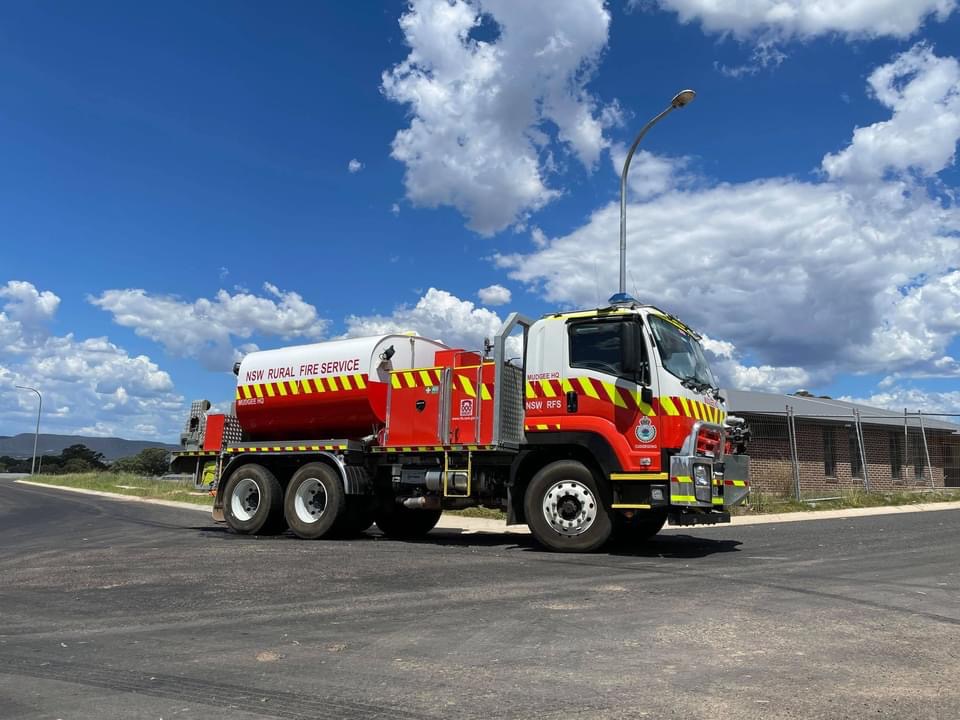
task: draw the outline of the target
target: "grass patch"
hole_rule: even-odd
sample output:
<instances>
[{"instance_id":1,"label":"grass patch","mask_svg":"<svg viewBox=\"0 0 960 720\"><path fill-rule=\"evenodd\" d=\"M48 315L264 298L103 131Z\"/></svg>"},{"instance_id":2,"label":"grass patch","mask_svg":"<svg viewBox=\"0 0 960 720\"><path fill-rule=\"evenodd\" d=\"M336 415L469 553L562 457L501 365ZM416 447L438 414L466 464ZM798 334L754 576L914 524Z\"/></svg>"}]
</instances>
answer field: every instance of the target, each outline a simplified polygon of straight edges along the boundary
<instances>
[{"instance_id":1,"label":"grass patch","mask_svg":"<svg viewBox=\"0 0 960 720\"><path fill-rule=\"evenodd\" d=\"M43 484L100 491L146 498L179 501L212 506L213 498L206 494L196 494L192 486L124 473L93 472L89 473L56 475L38 475L22 479Z\"/></svg>"},{"instance_id":2,"label":"grass patch","mask_svg":"<svg viewBox=\"0 0 960 720\"><path fill-rule=\"evenodd\" d=\"M960 490L940 488L935 490L884 492L865 492L861 490L840 491L835 499L799 501L792 497L782 494L768 493L753 489L747 504L735 508L734 515L752 515L793 512L806 512L810 511L911 505L925 503L960 501Z\"/></svg>"},{"instance_id":3,"label":"grass patch","mask_svg":"<svg viewBox=\"0 0 960 720\"><path fill-rule=\"evenodd\" d=\"M447 514L464 517L478 518L500 520L506 520L506 512L500 510L481 507L472 507L467 509L448 511L443 511Z\"/></svg>"}]
</instances>

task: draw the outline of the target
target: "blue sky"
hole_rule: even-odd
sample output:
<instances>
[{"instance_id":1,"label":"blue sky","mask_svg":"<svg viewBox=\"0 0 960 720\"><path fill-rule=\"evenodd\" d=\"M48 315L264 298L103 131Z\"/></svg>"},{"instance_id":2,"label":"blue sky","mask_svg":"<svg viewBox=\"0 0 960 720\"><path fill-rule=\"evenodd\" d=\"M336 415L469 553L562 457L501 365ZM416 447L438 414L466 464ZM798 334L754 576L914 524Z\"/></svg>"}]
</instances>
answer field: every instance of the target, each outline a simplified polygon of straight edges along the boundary
<instances>
[{"instance_id":1,"label":"blue sky","mask_svg":"<svg viewBox=\"0 0 960 720\"><path fill-rule=\"evenodd\" d=\"M706 335L720 375L729 386L792 392L799 387L889 407L960 413L960 219L955 151L960 132L960 16L955 0L730 0L421 1L410 3L6 3L0 10L0 435L30 430L34 398L12 386L33 384L45 391L44 430L174 440L191 398L229 399L233 359L252 349L408 328L474 348L513 309L536 315L558 308L597 305L617 289L618 165L635 132L681 88L695 88L698 99L651 131L633 164L628 216L630 291L687 319Z\"/></svg>"}]
</instances>

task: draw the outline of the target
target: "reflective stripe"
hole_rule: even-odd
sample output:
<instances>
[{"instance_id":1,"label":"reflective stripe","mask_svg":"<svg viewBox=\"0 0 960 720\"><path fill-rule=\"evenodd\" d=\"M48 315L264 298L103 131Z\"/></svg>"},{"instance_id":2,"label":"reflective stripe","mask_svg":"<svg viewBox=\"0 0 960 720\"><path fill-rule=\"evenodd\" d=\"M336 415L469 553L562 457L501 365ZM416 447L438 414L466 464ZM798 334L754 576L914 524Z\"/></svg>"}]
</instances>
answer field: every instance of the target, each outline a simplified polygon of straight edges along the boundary
<instances>
[{"instance_id":1,"label":"reflective stripe","mask_svg":"<svg viewBox=\"0 0 960 720\"><path fill-rule=\"evenodd\" d=\"M661 407L667 416L675 416L679 415L679 411L674 404L671 398L667 396L664 396L659 398Z\"/></svg>"},{"instance_id":2,"label":"reflective stripe","mask_svg":"<svg viewBox=\"0 0 960 720\"><path fill-rule=\"evenodd\" d=\"M668 473L610 473L610 479L618 481L635 480L667 480L669 477Z\"/></svg>"},{"instance_id":3,"label":"reflective stripe","mask_svg":"<svg viewBox=\"0 0 960 720\"><path fill-rule=\"evenodd\" d=\"M476 396L476 391L473 385L468 377L464 375L459 375L458 378L460 382L462 390L467 396L472 398Z\"/></svg>"},{"instance_id":4,"label":"reflective stripe","mask_svg":"<svg viewBox=\"0 0 960 720\"><path fill-rule=\"evenodd\" d=\"M651 509L651 505L647 504L621 504L615 503L611 505L612 509Z\"/></svg>"}]
</instances>

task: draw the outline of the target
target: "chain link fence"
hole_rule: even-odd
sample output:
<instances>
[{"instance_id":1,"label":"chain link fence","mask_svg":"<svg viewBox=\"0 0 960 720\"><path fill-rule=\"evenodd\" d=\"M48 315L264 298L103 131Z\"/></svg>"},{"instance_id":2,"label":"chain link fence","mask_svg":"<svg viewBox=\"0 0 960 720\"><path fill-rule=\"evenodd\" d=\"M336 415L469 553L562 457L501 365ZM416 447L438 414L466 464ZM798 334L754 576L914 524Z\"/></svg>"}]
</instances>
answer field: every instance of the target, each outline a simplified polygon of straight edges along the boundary
<instances>
[{"instance_id":1,"label":"chain link fence","mask_svg":"<svg viewBox=\"0 0 960 720\"><path fill-rule=\"evenodd\" d=\"M754 493L803 501L834 499L855 492L897 493L956 487L960 489L960 435L935 418L950 419L958 416L921 413L904 413L902 420L890 415L872 415L854 408L848 414L796 415L788 405L782 414L741 414L748 419L752 434L748 449L751 459L751 474Z\"/></svg>"}]
</instances>

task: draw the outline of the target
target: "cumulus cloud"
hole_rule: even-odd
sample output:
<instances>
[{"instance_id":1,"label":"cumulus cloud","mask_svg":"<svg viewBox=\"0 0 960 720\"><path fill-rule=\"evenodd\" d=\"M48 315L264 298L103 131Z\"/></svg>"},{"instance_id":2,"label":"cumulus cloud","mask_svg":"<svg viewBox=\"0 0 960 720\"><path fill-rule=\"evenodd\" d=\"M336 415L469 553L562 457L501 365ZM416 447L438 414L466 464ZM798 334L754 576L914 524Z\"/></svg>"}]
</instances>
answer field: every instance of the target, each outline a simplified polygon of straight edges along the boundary
<instances>
[{"instance_id":1,"label":"cumulus cloud","mask_svg":"<svg viewBox=\"0 0 960 720\"><path fill-rule=\"evenodd\" d=\"M676 13L682 23L699 22L707 33L731 33L742 38L760 33L784 39L793 38L806 39L824 35L837 34L853 38L886 36L905 38L917 32L927 20L945 21L956 8L956 0L632 0L635 7L656 7Z\"/></svg>"},{"instance_id":2,"label":"cumulus cloud","mask_svg":"<svg viewBox=\"0 0 960 720\"><path fill-rule=\"evenodd\" d=\"M831 178L852 181L871 181L881 178L888 172L914 171L925 176L931 176L954 164L957 139L960 135L960 64L954 57L938 57L927 44L918 44L889 63L874 70L869 77L868 84L873 96L891 111L891 119L854 130L851 143L838 153L825 155L822 168Z\"/></svg>"},{"instance_id":3,"label":"cumulus cloud","mask_svg":"<svg viewBox=\"0 0 960 720\"><path fill-rule=\"evenodd\" d=\"M865 396L841 396L840 400L896 411L901 411L906 408L910 412L941 413L939 420L960 424L960 391L942 391L926 390L908 385L899 385L886 388ZM918 423L915 419L911 419L911 426L916 427Z\"/></svg>"},{"instance_id":4,"label":"cumulus cloud","mask_svg":"<svg viewBox=\"0 0 960 720\"><path fill-rule=\"evenodd\" d=\"M645 200L671 190L692 185L697 179L694 173L689 170L691 158L684 156L674 157L656 154L643 150L638 150L632 159L627 181L627 188L632 199ZM620 144L613 144L610 149L610 156L612 168L617 175L621 174L626 157L627 147Z\"/></svg>"},{"instance_id":5,"label":"cumulus cloud","mask_svg":"<svg viewBox=\"0 0 960 720\"><path fill-rule=\"evenodd\" d=\"M502 323L498 315L490 310L476 306L473 302L461 299L444 290L430 288L414 306L399 306L390 315L350 316L346 319L347 331L345 336L354 337L412 331L424 336L441 341L450 346L476 350L483 347L484 338L492 338L499 329Z\"/></svg>"},{"instance_id":6,"label":"cumulus cloud","mask_svg":"<svg viewBox=\"0 0 960 720\"><path fill-rule=\"evenodd\" d=\"M898 98L919 98L943 105L942 138L915 128L904 148L873 161L857 135L849 147L825 159L826 178L817 183L782 177L667 192L628 210L628 268L641 299L676 311L695 326L741 350L750 361L739 360L731 348L721 368L735 385L781 389L807 384L832 372L872 372L951 373L957 364L945 351L960 332L957 322L960 213L948 198L937 196L915 177L914 167L934 173L949 162L960 133L948 119L959 87L952 77L953 58L939 59L926 46L917 46L871 74L871 86L895 116L906 109ZM618 205L611 204L596 211L585 225L561 237L535 236L531 252L498 255L495 262L513 278L562 306L601 305L616 286ZM833 158L844 158L851 169L875 163L881 172L857 172L855 184ZM908 134L907 124L895 121L899 130Z\"/></svg>"},{"instance_id":7,"label":"cumulus cloud","mask_svg":"<svg viewBox=\"0 0 960 720\"><path fill-rule=\"evenodd\" d=\"M146 355L133 356L104 337L78 339L72 334L57 336L31 331L31 323L51 321L61 300L50 291L39 291L29 282L11 281L0 292L10 301L0 316L0 333L5 341L0 353L0 403L5 409L3 431L9 433L30 431L36 416L36 397L17 389L16 384L37 387L43 394L44 404L41 431L149 437L172 441L182 419L183 399L175 391L170 376ZM6 312L17 320L4 319ZM150 432L136 428L153 427Z\"/></svg>"},{"instance_id":8,"label":"cumulus cloud","mask_svg":"<svg viewBox=\"0 0 960 720\"><path fill-rule=\"evenodd\" d=\"M606 144L603 133L604 124L615 124L620 116L618 107L603 108L585 87L607 42L610 17L602 0L556 0L545 13L541 5L510 0L414 0L399 21L410 51L406 59L382 74L382 91L388 99L410 107L411 125L395 134L391 156L405 164L405 192L412 203L426 207L453 206L467 217L469 227L483 234L495 233L542 207L559 194L547 184L556 146L573 156L588 170L593 168Z\"/></svg>"},{"instance_id":9,"label":"cumulus cloud","mask_svg":"<svg viewBox=\"0 0 960 720\"><path fill-rule=\"evenodd\" d=\"M353 157L348 163L348 172L352 174L356 173L363 169L364 164L357 159Z\"/></svg>"},{"instance_id":10,"label":"cumulus cloud","mask_svg":"<svg viewBox=\"0 0 960 720\"><path fill-rule=\"evenodd\" d=\"M116 324L131 328L139 335L161 343L170 355L198 358L210 369L228 370L239 354L233 345L233 338L248 339L255 335L273 336L285 339L300 338L315 340L322 337L329 322L319 317L317 310L296 292L284 291L269 283L263 285L264 295L257 295L244 291L233 293L220 289L213 299L201 298L191 302L170 296L154 295L140 289L111 289L89 299L92 304L111 313Z\"/></svg>"},{"instance_id":11,"label":"cumulus cloud","mask_svg":"<svg viewBox=\"0 0 960 720\"><path fill-rule=\"evenodd\" d=\"M511 302L512 296L511 291L498 283L490 286L480 289L477 294L482 303L486 305L503 305Z\"/></svg>"}]
</instances>

